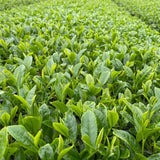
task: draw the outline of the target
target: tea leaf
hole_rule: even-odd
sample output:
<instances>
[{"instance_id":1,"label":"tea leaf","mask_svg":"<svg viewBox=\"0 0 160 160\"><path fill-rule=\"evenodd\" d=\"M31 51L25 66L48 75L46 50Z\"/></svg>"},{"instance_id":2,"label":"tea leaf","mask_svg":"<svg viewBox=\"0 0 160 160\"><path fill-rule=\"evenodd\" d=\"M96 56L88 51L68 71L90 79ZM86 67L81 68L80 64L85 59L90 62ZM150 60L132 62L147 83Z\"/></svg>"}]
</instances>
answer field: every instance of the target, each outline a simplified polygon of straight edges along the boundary
<instances>
[{"instance_id":1,"label":"tea leaf","mask_svg":"<svg viewBox=\"0 0 160 160\"><path fill-rule=\"evenodd\" d=\"M121 130L114 130L113 134L115 135L122 140L127 143L134 152L139 153L140 151L140 147L138 143L132 135L125 131Z\"/></svg>"},{"instance_id":2,"label":"tea leaf","mask_svg":"<svg viewBox=\"0 0 160 160\"><path fill-rule=\"evenodd\" d=\"M13 126L8 126L7 128L10 135L18 142L24 147L34 152L37 152L37 148L34 146L34 142L33 139L27 131L24 126L20 125L11 125Z\"/></svg>"},{"instance_id":3,"label":"tea leaf","mask_svg":"<svg viewBox=\"0 0 160 160\"><path fill-rule=\"evenodd\" d=\"M7 128L6 127L0 130L0 159L2 159L6 150L8 143L8 139Z\"/></svg>"},{"instance_id":4,"label":"tea leaf","mask_svg":"<svg viewBox=\"0 0 160 160\"><path fill-rule=\"evenodd\" d=\"M41 147L38 152L39 155L42 160L53 160L53 151L51 146L49 145L51 144L46 144L46 145Z\"/></svg>"},{"instance_id":5,"label":"tea leaf","mask_svg":"<svg viewBox=\"0 0 160 160\"><path fill-rule=\"evenodd\" d=\"M97 135L97 125L96 118L93 112L89 111L85 112L82 116L81 121L82 121L81 128L81 132L82 136L87 135L90 139L92 145L95 146Z\"/></svg>"},{"instance_id":6,"label":"tea leaf","mask_svg":"<svg viewBox=\"0 0 160 160\"><path fill-rule=\"evenodd\" d=\"M64 125L63 124L54 122L53 125L54 128L60 133L66 137L68 137L68 128Z\"/></svg>"}]
</instances>

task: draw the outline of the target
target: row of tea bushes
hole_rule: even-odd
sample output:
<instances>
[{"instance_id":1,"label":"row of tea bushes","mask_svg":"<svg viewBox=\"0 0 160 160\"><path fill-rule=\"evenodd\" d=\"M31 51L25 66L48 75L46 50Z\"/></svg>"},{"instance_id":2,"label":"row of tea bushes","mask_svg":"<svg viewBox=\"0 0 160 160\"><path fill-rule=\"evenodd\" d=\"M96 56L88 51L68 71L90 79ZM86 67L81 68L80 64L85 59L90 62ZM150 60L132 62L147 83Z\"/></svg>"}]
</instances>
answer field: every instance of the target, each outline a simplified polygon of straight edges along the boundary
<instances>
[{"instance_id":1,"label":"row of tea bushes","mask_svg":"<svg viewBox=\"0 0 160 160\"><path fill-rule=\"evenodd\" d=\"M120 6L129 11L133 16L137 16L152 27L154 29L158 29L156 30L160 31L160 1L158 0L112 0L115 2Z\"/></svg>"}]
</instances>

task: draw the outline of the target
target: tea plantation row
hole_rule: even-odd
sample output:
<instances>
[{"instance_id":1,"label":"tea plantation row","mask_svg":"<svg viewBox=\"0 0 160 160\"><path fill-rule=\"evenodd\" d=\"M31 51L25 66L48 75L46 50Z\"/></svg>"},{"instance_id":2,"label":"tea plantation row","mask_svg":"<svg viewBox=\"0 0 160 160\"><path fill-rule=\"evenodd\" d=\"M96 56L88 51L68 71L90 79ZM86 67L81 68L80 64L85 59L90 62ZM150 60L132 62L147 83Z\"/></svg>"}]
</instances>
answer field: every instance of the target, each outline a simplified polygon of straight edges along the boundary
<instances>
[{"instance_id":1,"label":"tea plantation row","mask_svg":"<svg viewBox=\"0 0 160 160\"><path fill-rule=\"evenodd\" d=\"M55 1L47 0L47 1L6 11L0 12L0 130L0 159L7 160L13 159L20 160L36 160L40 159L45 160L87 160L101 160L138 159L150 160L159 159L160 155L160 118L159 114L160 108L160 36L158 32L150 28L139 19L131 16L128 12L123 11L115 3L110 0L86 0L78 1L74 0L62 1L63 0Z\"/></svg>"},{"instance_id":2,"label":"tea plantation row","mask_svg":"<svg viewBox=\"0 0 160 160\"><path fill-rule=\"evenodd\" d=\"M22 7L23 5L27 5L32 4L36 2L41 2L37 0L0 0L0 11L7 10L8 8L8 10L14 7Z\"/></svg>"},{"instance_id":3,"label":"tea plantation row","mask_svg":"<svg viewBox=\"0 0 160 160\"><path fill-rule=\"evenodd\" d=\"M160 1L154 0L131 0L133 1L127 0L112 0L115 2L120 6L129 11L132 15L137 16L148 24L152 26L151 27L154 29L158 29L156 30L160 31Z\"/></svg>"}]
</instances>

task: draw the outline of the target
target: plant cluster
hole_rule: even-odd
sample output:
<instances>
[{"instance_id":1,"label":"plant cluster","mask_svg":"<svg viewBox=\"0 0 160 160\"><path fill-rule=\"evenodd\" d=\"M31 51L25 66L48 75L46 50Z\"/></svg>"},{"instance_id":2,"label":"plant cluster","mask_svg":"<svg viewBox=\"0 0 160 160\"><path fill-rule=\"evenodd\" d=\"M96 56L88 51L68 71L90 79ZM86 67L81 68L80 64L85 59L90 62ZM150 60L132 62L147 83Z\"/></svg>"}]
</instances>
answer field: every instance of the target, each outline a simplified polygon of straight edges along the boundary
<instances>
[{"instance_id":1,"label":"plant cluster","mask_svg":"<svg viewBox=\"0 0 160 160\"><path fill-rule=\"evenodd\" d=\"M160 41L160 36L158 32L150 29L147 25L137 18L130 16L128 12L122 11L115 3L110 0L84 0L80 1L72 0L65 1L61 0L57 1L48 0L39 4L35 4L18 8L13 8L12 10L0 12L0 130L0 159L5 160L15 159L18 160L55 160L117 160L121 159L136 160L150 160L159 159L160 155L160 118L159 114L160 108L160 51L159 47Z\"/></svg>"}]
</instances>

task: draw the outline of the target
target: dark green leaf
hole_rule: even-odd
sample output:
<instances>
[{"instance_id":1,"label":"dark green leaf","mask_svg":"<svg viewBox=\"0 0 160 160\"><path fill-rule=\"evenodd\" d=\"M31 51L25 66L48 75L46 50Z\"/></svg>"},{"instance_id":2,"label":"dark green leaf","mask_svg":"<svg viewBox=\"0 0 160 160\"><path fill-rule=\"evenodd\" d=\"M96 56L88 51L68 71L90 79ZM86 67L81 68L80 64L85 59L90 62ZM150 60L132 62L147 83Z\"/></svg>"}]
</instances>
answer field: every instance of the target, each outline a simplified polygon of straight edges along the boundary
<instances>
[{"instance_id":1,"label":"dark green leaf","mask_svg":"<svg viewBox=\"0 0 160 160\"><path fill-rule=\"evenodd\" d=\"M68 129L69 137L74 144L76 142L77 134L77 124L76 119L73 114L74 113L68 112L67 111L65 118L65 122L64 120L65 124L65 125Z\"/></svg>"}]
</instances>

